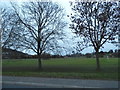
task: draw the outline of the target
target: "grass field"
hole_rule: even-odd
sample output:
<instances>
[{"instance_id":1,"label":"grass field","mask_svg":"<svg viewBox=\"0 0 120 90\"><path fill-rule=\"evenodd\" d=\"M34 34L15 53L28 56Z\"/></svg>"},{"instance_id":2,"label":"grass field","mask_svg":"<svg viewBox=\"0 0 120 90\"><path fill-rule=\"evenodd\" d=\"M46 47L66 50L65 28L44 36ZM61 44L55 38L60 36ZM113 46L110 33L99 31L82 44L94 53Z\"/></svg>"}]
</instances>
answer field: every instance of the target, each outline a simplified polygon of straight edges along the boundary
<instances>
[{"instance_id":1,"label":"grass field","mask_svg":"<svg viewBox=\"0 0 120 90\"><path fill-rule=\"evenodd\" d=\"M96 62L95 58L59 58L61 59L56 59L42 60L42 64L43 70L41 71L38 70L38 64L37 60L33 59L29 59L13 60L7 60L7 59L2 61L3 73L3 75L23 76L30 76L47 77L51 77L68 78L74 78L91 79L101 79L114 80L118 80L118 59L116 58L112 58L108 59L104 58L100 58L100 62L102 70L99 72L96 71Z\"/></svg>"}]
</instances>

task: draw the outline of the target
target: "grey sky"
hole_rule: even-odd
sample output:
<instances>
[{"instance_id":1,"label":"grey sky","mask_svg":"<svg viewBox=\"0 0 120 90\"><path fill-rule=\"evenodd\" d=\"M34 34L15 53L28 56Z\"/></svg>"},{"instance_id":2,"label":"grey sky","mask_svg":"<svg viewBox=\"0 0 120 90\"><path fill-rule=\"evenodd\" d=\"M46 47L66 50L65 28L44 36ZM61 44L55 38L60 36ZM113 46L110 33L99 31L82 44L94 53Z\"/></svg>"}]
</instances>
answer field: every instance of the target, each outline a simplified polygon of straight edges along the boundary
<instances>
[{"instance_id":1,"label":"grey sky","mask_svg":"<svg viewBox=\"0 0 120 90\"><path fill-rule=\"evenodd\" d=\"M65 18L67 19L65 19L69 24L70 21L68 17L66 16L69 15L71 13L71 9L70 4L69 6L69 0L51 0L55 2L56 2L62 6L65 10L66 15ZM9 7L10 3L9 5L9 1L20 1L18 2L25 1L30 1L28 0L2 0L4 1L1 0L0 3L0 7ZM104 43L104 48L99 50L106 51L110 51L108 50L113 49L114 50L118 48L115 46L116 45L106 43L105 45ZM94 52L94 49L91 47L85 49L80 53L85 53L83 54L88 53ZM67 34L68 32L68 36L70 39L72 35L71 30L70 28L69 30L69 25L67 25L66 29L65 27ZM61 45L66 45L63 43L61 43ZM50 1L48 0L43 0L44 1ZM70 1L74 1L75 0L70 0ZM43 1L41 0L39 0L39 1ZM73 45L73 43L70 44ZM31 0L33 1L35 0ZM72 50L71 49L71 51L72 51ZM31 53L32 55L32 52Z\"/></svg>"}]
</instances>

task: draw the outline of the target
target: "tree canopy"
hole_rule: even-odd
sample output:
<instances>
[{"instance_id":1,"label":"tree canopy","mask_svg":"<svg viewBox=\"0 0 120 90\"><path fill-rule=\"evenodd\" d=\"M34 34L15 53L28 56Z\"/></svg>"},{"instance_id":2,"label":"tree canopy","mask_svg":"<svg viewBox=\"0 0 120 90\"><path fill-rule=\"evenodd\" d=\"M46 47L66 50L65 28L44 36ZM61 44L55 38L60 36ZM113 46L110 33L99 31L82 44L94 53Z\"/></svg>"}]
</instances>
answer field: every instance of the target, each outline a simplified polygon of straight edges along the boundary
<instances>
[{"instance_id":1,"label":"tree canopy","mask_svg":"<svg viewBox=\"0 0 120 90\"><path fill-rule=\"evenodd\" d=\"M3 16L2 14L3 21L2 23L3 35L2 39L3 37L4 45L2 46L6 46L6 45L10 46L10 44L14 46L18 49L28 50L32 50L34 52L38 55L39 63L39 68L41 68L41 55L44 53L46 53L54 51L62 47L57 43L61 40L62 41L65 35L64 30L63 28L66 26L66 22L64 20L64 9L57 4L52 2L42 2L36 1L34 2L25 2L18 5L15 3L11 2L11 6L12 6L11 10L6 10L2 11Z\"/></svg>"},{"instance_id":2,"label":"tree canopy","mask_svg":"<svg viewBox=\"0 0 120 90\"><path fill-rule=\"evenodd\" d=\"M120 24L120 11L119 2L75 2L71 2L71 4L73 12L70 16L70 17L72 24L70 24L70 27L77 36L83 38L83 41L84 43L87 42L87 46L93 46L95 51L96 51L97 67L97 69L100 69L99 60L99 56L98 56L100 48L107 42L113 41L111 42L116 42L116 38L117 38L119 33L120 27L119 22Z\"/></svg>"}]
</instances>

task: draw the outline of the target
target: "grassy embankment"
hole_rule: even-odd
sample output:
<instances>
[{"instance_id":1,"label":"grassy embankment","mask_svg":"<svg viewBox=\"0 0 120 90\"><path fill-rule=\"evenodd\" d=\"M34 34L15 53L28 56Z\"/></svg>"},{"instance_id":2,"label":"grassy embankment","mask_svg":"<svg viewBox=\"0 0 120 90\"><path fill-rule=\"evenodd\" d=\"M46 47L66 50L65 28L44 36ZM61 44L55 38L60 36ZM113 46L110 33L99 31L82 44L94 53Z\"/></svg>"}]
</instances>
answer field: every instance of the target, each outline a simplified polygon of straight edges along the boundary
<instances>
[{"instance_id":1,"label":"grassy embankment","mask_svg":"<svg viewBox=\"0 0 120 90\"><path fill-rule=\"evenodd\" d=\"M111 59L102 58L101 57L100 62L102 70L99 72L96 71L96 62L95 58L62 58L58 59L55 59L43 60L42 63L43 70L41 71L39 71L37 67L38 65L37 60L33 59L13 60L3 60L2 64L3 70L3 75L20 76L28 76L45 77L50 77L67 78L74 78L91 79L99 79L114 80L118 80L118 59L116 58L109 58Z\"/></svg>"}]
</instances>

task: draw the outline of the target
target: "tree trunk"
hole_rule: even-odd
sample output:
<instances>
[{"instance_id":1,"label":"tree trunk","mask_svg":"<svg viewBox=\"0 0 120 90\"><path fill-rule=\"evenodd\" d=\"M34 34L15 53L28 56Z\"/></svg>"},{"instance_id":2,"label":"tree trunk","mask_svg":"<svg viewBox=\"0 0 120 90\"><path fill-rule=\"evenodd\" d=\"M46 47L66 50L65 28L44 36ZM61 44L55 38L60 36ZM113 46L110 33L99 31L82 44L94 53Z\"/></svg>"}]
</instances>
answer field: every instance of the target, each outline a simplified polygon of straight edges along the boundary
<instances>
[{"instance_id":1,"label":"tree trunk","mask_svg":"<svg viewBox=\"0 0 120 90\"><path fill-rule=\"evenodd\" d=\"M41 70L42 68L41 56L39 53L38 58L38 69Z\"/></svg>"},{"instance_id":2,"label":"tree trunk","mask_svg":"<svg viewBox=\"0 0 120 90\"><path fill-rule=\"evenodd\" d=\"M38 68L40 70L42 69L42 63L41 63L40 39L38 38L38 49L37 49L37 55L38 55ZM39 32L38 32L39 33ZM39 34L38 35L39 35Z\"/></svg>"},{"instance_id":3,"label":"tree trunk","mask_svg":"<svg viewBox=\"0 0 120 90\"><path fill-rule=\"evenodd\" d=\"M97 66L96 70L99 71L100 71L101 68L100 67L99 55L99 51L96 51L96 62Z\"/></svg>"}]
</instances>

